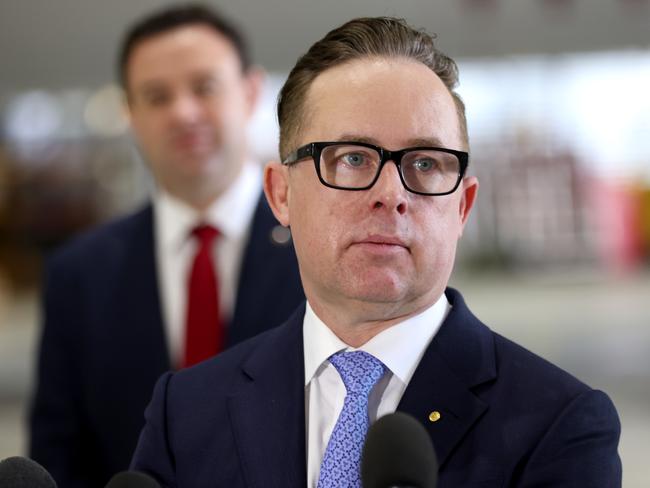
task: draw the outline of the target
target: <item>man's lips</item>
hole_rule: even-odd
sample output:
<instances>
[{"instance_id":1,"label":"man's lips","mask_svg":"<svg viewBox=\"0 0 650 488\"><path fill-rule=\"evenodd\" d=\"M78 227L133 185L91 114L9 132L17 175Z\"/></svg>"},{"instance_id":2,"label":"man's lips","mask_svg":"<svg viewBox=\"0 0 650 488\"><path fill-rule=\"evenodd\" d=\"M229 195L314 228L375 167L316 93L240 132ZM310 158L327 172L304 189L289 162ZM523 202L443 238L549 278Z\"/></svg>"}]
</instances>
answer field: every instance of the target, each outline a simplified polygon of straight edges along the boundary
<instances>
[{"instance_id":1,"label":"man's lips","mask_svg":"<svg viewBox=\"0 0 650 488\"><path fill-rule=\"evenodd\" d=\"M173 144L178 148L184 150L191 150L200 149L207 146L209 139L205 134L199 133L185 133L177 136L173 138Z\"/></svg>"},{"instance_id":2,"label":"man's lips","mask_svg":"<svg viewBox=\"0 0 650 488\"><path fill-rule=\"evenodd\" d=\"M410 252L409 246L404 240L397 237L380 235L371 235L361 239L353 241L352 246L361 246L371 251L386 252L393 252L405 250Z\"/></svg>"}]
</instances>

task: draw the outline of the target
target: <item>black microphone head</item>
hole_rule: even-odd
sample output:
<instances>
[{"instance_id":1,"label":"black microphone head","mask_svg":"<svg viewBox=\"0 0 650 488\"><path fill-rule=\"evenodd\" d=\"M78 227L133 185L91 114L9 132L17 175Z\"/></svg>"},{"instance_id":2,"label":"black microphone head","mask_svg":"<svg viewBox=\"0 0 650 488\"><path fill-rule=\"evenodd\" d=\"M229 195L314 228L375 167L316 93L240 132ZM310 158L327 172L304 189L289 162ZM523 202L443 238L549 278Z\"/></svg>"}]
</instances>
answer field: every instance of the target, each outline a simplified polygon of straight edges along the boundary
<instances>
[{"instance_id":1,"label":"black microphone head","mask_svg":"<svg viewBox=\"0 0 650 488\"><path fill-rule=\"evenodd\" d=\"M379 419L369 428L362 454L361 469L362 484L364 488L387 488L397 486L419 488L436 488L438 472L438 463L432 442L426 429L412 416L399 412L384 416Z\"/></svg>"},{"instance_id":2,"label":"black microphone head","mask_svg":"<svg viewBox=\"0 0 650 488\"><path fill-rule=\"evenodd\" d=\"M17 456L13 456L0 461L0 488L56 488L57 486L50 474L38 463L28 458Z\"/></svg>"},{"instance_id":3,"label":"black microphone head","mask_svg":"<svg viewBox=\"0 0 650 488\"><path fill-rule=\"evenodd\" d=\"M123 471L113 476L105 488L160 488L160 484L153 478L145 473L134 471Z\"/></svg>"}]
</instances>

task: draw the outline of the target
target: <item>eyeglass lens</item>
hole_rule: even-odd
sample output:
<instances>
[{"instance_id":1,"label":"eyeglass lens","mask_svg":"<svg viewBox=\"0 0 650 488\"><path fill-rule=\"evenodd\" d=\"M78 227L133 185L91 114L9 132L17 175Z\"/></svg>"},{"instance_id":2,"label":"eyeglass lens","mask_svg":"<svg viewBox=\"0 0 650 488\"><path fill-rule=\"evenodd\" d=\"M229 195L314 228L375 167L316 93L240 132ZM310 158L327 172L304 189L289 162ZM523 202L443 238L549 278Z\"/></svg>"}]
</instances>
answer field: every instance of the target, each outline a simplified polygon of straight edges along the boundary
<instances>
[{"instance_id":1,"label":"eyeglass lens","mask_svg":"<svg viewBox=\"0 0 650 488\"><path fill-rule=\"evenodd\" d=\"M322 150L319 163L321 176L326 183L334 186L353 189L364 188L372 184L377 176L381 166L381 155L375 149L351 144L329 145ZM461 166L458 158L453 154L431 149L407 151L401 159L401 174L406 187L411 190L424 193L445 193L453 190L458 180Z\"/></svg>"}]
</instances>

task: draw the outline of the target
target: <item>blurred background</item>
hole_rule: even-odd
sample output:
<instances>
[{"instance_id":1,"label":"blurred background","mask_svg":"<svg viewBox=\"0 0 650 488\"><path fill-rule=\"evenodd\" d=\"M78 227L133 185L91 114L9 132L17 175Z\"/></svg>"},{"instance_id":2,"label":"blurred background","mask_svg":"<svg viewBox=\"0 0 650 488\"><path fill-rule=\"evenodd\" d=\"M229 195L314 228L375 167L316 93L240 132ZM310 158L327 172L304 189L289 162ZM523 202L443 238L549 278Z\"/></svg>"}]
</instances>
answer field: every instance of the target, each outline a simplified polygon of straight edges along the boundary
<instances>
[{"instance_id":1,"label":"blurred background","mask_svg":"<svg viewBox=\"0 0 650 488\"><path fill-rule=\"evenodd\" d=\"M460 92L467 105L471 143L471 170L481 182L478 205L462 243L453 285L461 289L474 312L489 326L557 364L593 386L607 391L617 406L623 425L621 445L625 487L649 487L650 427L650 0L351 0L341 3L300 0L226 0L214 3L248 32L256 62L268 71L265 96L250 130L254 150L261 163L275 157L277 134L274 106L276 94L297 57L331 28L354 16L396 15L439 35L439 47L460 62ZM137 17L166 3L151 0L98 2L78 0L2 0L0 12L0 458L26 453L25 414L31 392L35 343L39 328L39 297L42 263L49 252L81 231L131 209L145 199L151 184L129 134L115 80L116 52L124 27Z\"/></svg>"}]
</instances>

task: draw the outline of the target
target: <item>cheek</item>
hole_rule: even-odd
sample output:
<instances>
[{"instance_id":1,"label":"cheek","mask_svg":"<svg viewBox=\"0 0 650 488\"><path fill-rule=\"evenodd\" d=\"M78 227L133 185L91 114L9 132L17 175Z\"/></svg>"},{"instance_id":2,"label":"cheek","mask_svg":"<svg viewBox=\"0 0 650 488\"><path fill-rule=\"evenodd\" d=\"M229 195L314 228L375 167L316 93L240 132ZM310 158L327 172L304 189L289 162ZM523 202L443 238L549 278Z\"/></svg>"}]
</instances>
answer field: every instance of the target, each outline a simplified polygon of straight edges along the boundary
<instances>
[{"instance_id":1,"label":"cheek","mask_svg":"<svg viewBox=\"0 0 650 488\"><path fill-rule=\"evenodd\" d=\"M454 254L462 229L462 224L458 209L457 202L447 202L443 205L437 205L429 209L427 213L422 215L428 215L428 218L420 221L418 227L421 231L420 248L424 254L429 256L429 259L443 260L448 258Z\"/></svg>"},{"instance_id":2,"label":"cheek","mask_svg":"<svg viewBox=\"0 0 650 488\"><path fill-rule=\"evenodd\" d=\"M132 124L132 129L137 139L150 148L154 149L164 143L167 124L166 121L166 117L164 113L154 113L134 120Z\"/></svg>"},{"instance_id":3,"label":"cheek","mask_svg":"<svg viewBox=\"0 0 650 488\"><path fill-rule=\"evenodd\" d=\"M234 124L247 119L247 107L245 97L245 95L241 89L237 88L238 89L232 89L225 92L215 99L212 104L213 112L213 118L218 119L223 125Z\"/></svg>"},{"instance_id":4,"label":"cheek","mask_svg":"<svg viewBox=\"0 0 650 488\"><path fill-rule=\"evenodd\" d=\"M304 249L309 252L315 249L324 247L324 243L330 238L331 227L327 221L323 212L319 205L306 201L301 204L293 200L297 203L291 211L291 221L292 231L296 234L296 238Z\"/></svg>"},{"instance_id":5,"label":"cheek","mask_svg":"<svg viewBox=\"0 0 650 488\"><path fill-rule=\"evenodd\" d=\"M247 119L242 106L234 101L223 101L222 103L212 104L210 108L210 124L218 142L228 142L239 141L244 138L246 133Z\"/></svg>"},{"instance_id":6,"label":"cheek","mask_svg":"<svg viewBox=\"0 0 650 488\"><path fill-rule=\"evenodd\" d=\"M312 257L316 264L334 256L338 249L341 233L348 226L345 222L345 209L335 201L331 201L328 189L314 186L305 181L300 187L302 191L293 193L290 200L290 224L294 235L297 252L302 255Z\"/></svg>"},{"instance_id":7,"label":"cheek","mask_svg":"<svg viewBox=\"0 0 650 488\"><path fill-rule=\"evenodd\" d=\"M205 102L205 111L208 115L209 123L214 127L218 129L229 126L226 123L230 115L229 111L226 106L224 108L224 103L218 100L209 100Z\"/></svg>"}]
</instances>

